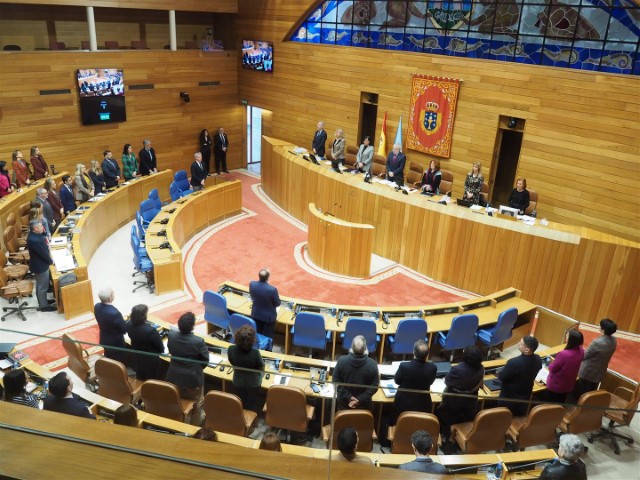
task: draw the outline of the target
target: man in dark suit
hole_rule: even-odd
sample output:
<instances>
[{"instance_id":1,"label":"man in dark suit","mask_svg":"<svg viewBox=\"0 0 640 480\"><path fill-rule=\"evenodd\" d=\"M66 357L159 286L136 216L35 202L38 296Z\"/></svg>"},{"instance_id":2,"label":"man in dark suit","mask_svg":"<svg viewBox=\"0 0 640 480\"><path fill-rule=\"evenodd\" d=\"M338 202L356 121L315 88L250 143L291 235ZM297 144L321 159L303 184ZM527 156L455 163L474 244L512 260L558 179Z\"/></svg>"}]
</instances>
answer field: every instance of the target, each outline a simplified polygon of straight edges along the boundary
<instances>
[{"instance_id":1,"label":"man in dark suit","mask_svg":"<svg viewBox=\"0 0 640 480\"><path fill-rule=\"evenodd\" d=\"M269 270L265 268L259 272L259 281L251 281L249 287L250 294L252 299L252 307L251 316L256 322L258 333L273 338L274 329L277 315L277 308L281 303L278 292L276 288L268 284L270 274Z\"/></svg>"},{"instance_id":2,"label":"man in dark suit","mask_svg":"<svg viewBox=\"0 0 640 480\"><path fill-rule=\"evenodd\" d=\"M542 362L540 357L534 353L539 344L536 338L532 336L524 336L518 344L521 356L510 359L503 368L498 371L497 378L502 382L499 399L512 399L529 400L531 396L535 378L542 367ZM525 416L527 409L527 402L508 402L503 400L499 400L498 405L508 407L514 416Z\"/></svg>"},{"instance_id":3,"label":"man in dark suit","mask_svg":"<svg viewBox=\"0 0 640 480\"><path fill-rule=\"evenodd\" d=\"M427 361L428 347L427 343L423 340L417 340L414 345L413 352L414 358L410 361L401 363L398 368L395 374L394 380L400 389L429 390L436 378L437 368L435 364ZM432 401L429 393L417 393L398 390L394 399L394 411L390 424L394 425L399 415L406 411L414 411L430 413L432 409Z\"/></svg>"},{"instance_id":4,"label":"man in dark suit","mask_svg":"<svg viewBox=\"0 0 640 480\"><path fill-rule=\"evenodd\" d=\"M433 446L431 437L428 432L421 430L416 430L411 437L412 445L416 457L413 461L400 465L398 469L403 470L436 474L447 474L448 472L445 466L441 464L433 462L433 460L428 456Z\"/></svg>"},{"instance_id":5,"label":"man in dark suit","mask_svg":"<svg viewBox=\"0 0 640 480\"><path fill-rule=\"evenodd\" d=\"M117 186L121 176L120 168L117 162L113 157L112 151L108 150L103 151L104 157L103 161L101 165L102 170L105 181L105 185L107 189Z\"/></svg>"},{"instance_id":6,"label":"man in dark suit","mask_svg":"<svg viewBox=\"0 0 640 480\"><path fill-rule=\"evenodd\" d=\"M104 356L111 359L119 361L126 364L128 363L128 352L122 350L109 348L107 347L118 347L122 349L127 348L123 335L127 332L126 324L122 315L116 307L112 304L114 300L114 293L112 288L104 288L99 291L98 296L101 301L94 306L94 314L99 327L99 342L104 348Z\"/></svg>"},{"instance_id":7,"label":"man in dark suit","mask_svg":"<svg viewBox=\"0 0 640 480\"><path fill-rule=\"evenodd\" d=\"M402 145L394 143L392 151L388 155L386 166L387 174L387 180L394 181L401 187L404 183L403 171L405 167L406 157L400 150Z\"/></svg>"},{"instance_id":8,"label":"man in dark suit","mask_svg":"<svg viewBox=\"0 0 640 480\"><path fill-rule=\"evenodd\" d=\"M337 406L338 410L355 409L368 409L371 404L371 399L377 390L379 382L379 371L376 361L368 357L368 353L366 340L362 335L358 335L353 338L351 347L348 355L344 355L339 358L334 369L333 382L345 384L337 387Z\"/></svg>"},{"instance_id":9,"label":"man in dark suit","mask_svg":"<svg viewBox=\"0 0 640 480\"><path fill-rule=\"evenodd\" d=\"M220 127L217 134L214 139L214 151L216 171L217 174L220 174L221 172L228 173L226 161L226 156L229 144L227 135L224 132L224 128Z\"/></svg>"},{"instance_id":10,"label":"man in dark suit","mask_svg":"<svg viewBox=\"0 0 640 480\"><path fill-rule=\"evenodd\" d=\"M325 155L325 145L327 138L327 134L324 128L324 121L319 121L317 125L317 130L314 135L312 143L312 149L314 154L324 158Z\"/></svg>"},{"instance_id":11,"label":"man in dark suit","mask_svg":"<svg viewBox=\"0 0 640 480\"><path fill-rule=\"evenodd\" d=\"M139 173L143 176L149 175L151 173L157 173L157 161L155 151L151 145L151 141L146 138L143 142L143 147L139 153Z\"/></svg>"},{"instance_id":12,"label":"man in dark suit","mask_svg":"<svg viewBox=\"0 0 640 480\"><path fill-rule=\"evenodd\" d=\"M44 232L44 226L40 220L35 219L30 221L29 225L30 231L27 238L27 248L30 256L29 265L30 271L35 275L36 285L36 295L40 311L45 312L57 311L56 307L50 305L50 303L47 299L47 293L50 281L49 267L53 262L49 251L47 238Z\"/></svg>"},{"instance_id":13,"label":"man in dark suit","mask_svg":"<svg viewBox=\"0 0 640 480\"><path fill-rule=\"evenodd\" d=\"M43 409L51 411L93 419L96 417L90 413L88 409L80 400L78 396L72 393L73 385L71 378L64 371L55 375L49 382L49 390L50 394L43 401Z\"/></svg>"},{"instance_id":14,"label":"man in dark suit","mask_svg":"<svg viewBox=\"0 0 640 480\"><path fill-rule=\"evenodd\" d=\"M203 338L193 335L193 330L195 323L195 315L191 312L186 312L178 320L179 331L173 331L169 332L168 347L169 352L172 356L167 374L167 381L174 384L179 388L181 398L192 400L196 401L191 420L192 425L202 425L202 406L204 398L203 394L204 376L203 371L209 360L209 353Z\"/></svg>"},{"instance_id":15,"label":"man in dark suit","mask_svg":"<svg viewBox=\"0 0 640 480\"><path fill-rule=\"evenodd\" d=\"M69 175L63 175L62 178L63 185L62 186L59 193L64 212L66 216L77 208L75 203L73 189L72 190L73 178Z\"/></svg>"},{"instance_id":16,"label":"man in dark suit","mask_svg":"<svg viewBox=\"0 0 640 480\"><path fill-rule=\"evenodd\" d=\"M47 222L49 228L49 232L53 233L57 226L54 217L54 213L52 208L48 201L48 193L46 189L42 188L38 188L36 192L36 200L42 205L43 209L43 214Z\"/></svg>"},{"instance_id":17,"label":"man in dark suit","mask_svg":"<svg viewBox=\"0 0 640 480\"><path fill-rule=\"evenodd\" d=\"M190 184L194 192L195 191L201 190L204 188L206 177L207 179L208 174L202 161L202 154L198 152L194 154L194 161L191 165L190 172L191 170L191 175Z\"/></svg>"}]
</instances>

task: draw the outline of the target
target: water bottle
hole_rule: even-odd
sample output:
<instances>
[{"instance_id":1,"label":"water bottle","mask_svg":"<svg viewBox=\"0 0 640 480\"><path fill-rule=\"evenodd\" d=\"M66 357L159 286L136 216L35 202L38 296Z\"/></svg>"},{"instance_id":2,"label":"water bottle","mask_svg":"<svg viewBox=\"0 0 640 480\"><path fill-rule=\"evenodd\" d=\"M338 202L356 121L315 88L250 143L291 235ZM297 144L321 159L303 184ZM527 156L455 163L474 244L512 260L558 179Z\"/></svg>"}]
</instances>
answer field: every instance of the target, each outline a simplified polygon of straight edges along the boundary
<instances>
[{"instance_id":1,"label":"water bottle","mask_svg":"<svg viewBox=\"0 0 640 480\"><path fill-rule=\"evenodd\" d=\"M498 463L496 466L495 473L494 471L494 476L496 480L500 480L502 478L503 470L503 465L502 463Z\"/></svg>"},{"instance_id":2,"label":"water bottle","mask_svg":"<svg viewBox=\"0 0 640 480\"><path fill-rule=\"evenodd\" d=\"M48 380L45 380L41 394L41 398L45 398L48 394L49 382Z\"/></svg>"}]
</instances>

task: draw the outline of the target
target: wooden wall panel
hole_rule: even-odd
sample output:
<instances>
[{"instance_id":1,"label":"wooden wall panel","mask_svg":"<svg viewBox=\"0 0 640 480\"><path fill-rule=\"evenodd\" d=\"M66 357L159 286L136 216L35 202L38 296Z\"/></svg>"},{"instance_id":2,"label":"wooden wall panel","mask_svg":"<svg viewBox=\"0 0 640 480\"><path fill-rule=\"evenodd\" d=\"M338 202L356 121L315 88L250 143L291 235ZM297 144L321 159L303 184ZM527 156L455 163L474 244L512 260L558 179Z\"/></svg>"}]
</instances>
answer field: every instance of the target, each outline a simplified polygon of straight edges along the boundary
<instances>
[{"instance_id":1,"label":"wooden wall panel","mask_svg":"<svg viewBox=\"0 0 640 480\"><path fill-rule=\"evenodd\" d=\"M489 175L500 114L526 119L518 174L527 177L529 186L539 193L538 216L565 223L589 227L638 241L640 236L640 124L637 120L640 109L639 79L635 77L518 64L413 53L298 43L283 41L288 31L313 2L309 0L254 1L242 2L236 24L238 40L248 37L274 42L274 73L270 75L243 71L239 74L241 98L246 98L249 103L273 111L270 135L309 148L318 118L325 119L330 141L336 128L344 128L348 144L357 144L359 106L361 91L379 93L377 138L384 113L388 111L387 143L390 149L402 113L405 141L408 116L411 73L430 74L462 79L451 157L442 161L442 168L454 172L454 196L461 195L465 176L473 161L481 161L486 179ZM407 159L427 166L431 157L409 150Z\"/></svg>"},{"instance_id":2,"label":"wooden wall panel","mask_svg":"<svg viewBox=\"0 0 640 480\"><path fill-rule=\"evenodd\" d=\"M75 163L87 163L93 159L102 159L102 152L109 147L120 160L123 145L130 142L137 153L145 137L151 139L158 155L159 167L175 170L188 168L198 147L198 136L201 129L206 128L213 132L219 125L224 125L230 139L228 162L230 169L241 166L242 107L237 103L237 52L163 51L130 51L76 52L18 52L0 55L0 103L3 109L0 124L0 158L10 160L13 149L21 149L27 157L31 146L37 143L48 163L55 164L58 170L75 171ZM123 68L126 86L127 122L88 126L81 126L74 71L79 68L95 67L98 62L102 66ZM39 91L43 89L71 89L71 94L40 96ZM155 84L155 89L131 91L127 87L139 84ZM179 91L189 91L191 102L184 105L179 98ZM219 86L198 87L198 82L219 81Z\"/></svg>"}]
</instances>

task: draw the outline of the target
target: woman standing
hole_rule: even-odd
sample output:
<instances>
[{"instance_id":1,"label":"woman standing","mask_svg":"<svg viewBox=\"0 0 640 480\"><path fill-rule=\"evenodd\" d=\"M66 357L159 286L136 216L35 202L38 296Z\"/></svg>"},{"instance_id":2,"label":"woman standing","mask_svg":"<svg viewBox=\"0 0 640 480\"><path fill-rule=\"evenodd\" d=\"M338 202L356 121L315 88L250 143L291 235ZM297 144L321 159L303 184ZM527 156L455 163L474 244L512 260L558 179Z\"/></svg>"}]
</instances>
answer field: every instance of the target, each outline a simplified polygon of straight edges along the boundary
<instances>
[{"instance_id":1,"label":"woman standing","mask_svg":"<svg viewBox=\"0 0 640 480\"><path fill-rule=\"evenodd\" d=\"M34 181L49 176L48 170L48 166L46 162L40 153L38 146L32 146L30 153L30 162L33 168L34 172Z\"/></svg>"},{"instance_id":2,"label":"woman standing","mask_svg":"<svg viewBox=\"0 0 640 480\"><path fill-rule=\"evenodd\" d=\"M100 164L100 162L96 160L92 160L90 164L91 166L89 173L90 178L93 183L94 187L94 191L96 195L105 191L105 182L102 170Z\"/></svg>"},{"instance_id":3,"label":"woman standing","mask_svg":"<svg viewBox=\"0 0 640 480\"><path fill-rule=\"evenodd\" d=\"M90 178L86 173L86 167L82 164L77 164L76 167L75 180L75 184L76 200L81 204L89 200L94 194L94 189L93 184Z\"/></svg>"},{"instance_id":4,"label":"woman standing","mask_svg":"<svg viewBox=\"0 0 640 480\"><path fill-rule=\"evenodd\" d=\"M11 184L11 181L7 167L7 163L4 161L0 161L0 198L4 197L13 191L13 188Z\"/></svg>"},{"instance_id":5,"label":"woman standing","mask_svg":"<svg viewBox=\"0 0 640 480\"><path fill-rule=\"evenodd\" d=\"M368 172L371 167L373 159L374 149L371 138L367 135L363 140L363 142L360 146L357 154L356 163L356 167L358 171L363 172Z\"/></svg>"},{"instance_id":6,"label":"woman standing","mask_svg":"<svg viewBox=\"0 0 640 480\"><path fill-rule=\"evenodd\" d=\"M472 167L472 171L468 173L465 181L464 192L464 199L469 201L476 205L480 204L480 195L484 179L481 172L481 165L479 162L475 162Z\"/></svg>"},{"instance_id":7,"label":"woman standing","mask_svg":"<svg viewBox=\"0 0 640 480\"><path fill-rule=\"evenodd\" d=\"M344 164L345 155L346 141L344 137L342 129L337 129L335 133L335 138L332 144L331 151L332 156L336 164Z\"/></svg>"},{"instance_id":8,"label":"woman standing","mask_svg":"<svg viewBox=\"0 0 640 480\"><path fill-rule=\"evenodd\" d=\"M429 167L424 173L421 180L421 193L426 194L439 194L439 188L441 180L440 161L433 159L435 160L431 160Z\"/></svg>"},{"instance_id":9,"label":"woman standing","mask_svg":"<svg viewBox=\"0 0 640 480\"><path fill-rule=\"evenodd\" d=\"M578 330L571 330L567 332L565 349L558 353L553 361L549 366L549 375L547 381L547 401L554 402L564 403L568 394L573 390L576 382L579 369L584 356L584 350L582 346L584 341L582 333Z\"/></svg>"},{"instance_id":10,"label":"woman standing","mask_svg":"<svg viewBox=\"0 0 640 480\"><path fill-rule=\"evenodd\" d=\"M47 200L51 206L53 211L53 217L55 221L56 226L59 225L62 218L64 214L64 209L59 195L55 188L55 181L51 178L47 178L43 187L47 190L48 194Z\"/></svg>"},{"instance_id":11,"label":"woman standing","mask_svg":"<svg viewBox=\"0 0 640 480\"><path fill-rule=\"evenodd\" d=\"M131 144L125 144L123 148L122 158L123 170L123 174L125 181L131 180L137 176L138 168L138 163L132 148Z\"/></svg>"},{"instance_id":12,"label":"woman standing","mask_svg":"<svg viewBox=\"0 0 640 480\"><path fill-rule=\"evenodd\" d=\"M262 378L262 372L256 371L249 371L244 369L260 370L264 370L264 362L259 351L254 346L256 338L256 331L250 326L244 325L235 332L235 344L230 346L228 350L228 358L231 365L242 368L242 370L235 368L233 376L233 384L240 398L245 409L258 412L257 397L259 396Z\"/></svg>"},{"instance_id":13,"label":"woman standing","mask_svg":"<svg viewBox=\"0 0 640 480\"><path fill-rule=\"evenodd\" d=\"M509 197L509 207L518 209L520 214L524 214L526 209L529 207L530 199L530 195L526 187L526 179L522 177L519 177L516 182L516 188L513 189Z\"/></svg>"},{"instance_id":14,"label":"woman standing","mask_svg":"<svg viewBox=\"0 0 640 480\"><path fill-rule=\"evenodd\" d=\"M202 155L203 163L207 174L210 174L210 163L212 142L211 138L207 129L203 129L200 133L199 137L200 151Z\"/></svg>"},{"instance_id":15,"label":"woman standing","mask_svg":"<svg viewBox=\"0 0 640 480\"><path fill-rule=\"evenodd\" d=\"M161 379L160 368L161 363L158 355L164 353L164 346L161 338L157 330L152 325L147 322L148 307L142 303L132 308L127 325L127 332L131 342L131 349L142 353L133 355L134 365L137 380Z\"/></svg>"}]
</instances>

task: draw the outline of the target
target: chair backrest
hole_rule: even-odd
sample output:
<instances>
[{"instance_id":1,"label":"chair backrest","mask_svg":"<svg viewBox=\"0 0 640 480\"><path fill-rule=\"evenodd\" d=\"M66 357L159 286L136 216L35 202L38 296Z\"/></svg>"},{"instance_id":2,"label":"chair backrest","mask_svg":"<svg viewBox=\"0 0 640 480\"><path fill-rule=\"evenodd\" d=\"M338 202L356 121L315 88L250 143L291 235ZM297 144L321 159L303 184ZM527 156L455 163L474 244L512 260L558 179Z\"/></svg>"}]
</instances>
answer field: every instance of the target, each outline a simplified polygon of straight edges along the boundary
<instances>
[{"instance_id":1,"label":"chair backrest","mask_svg":"<svg viewBox=\"0 0 640 480\"><path fill-rule=\"evenodd\" d=\"M556 430L562 421L565 414L565 409L560 405L548 405L542 404L534 407L530 412L526 421L518 431L517 446L521 448L552 443L556 441Z\"/></svg>"},{"instance_id":2,"label":"chair backrest","mask_svg":"<svg viewBox=\"0 0 640 480\"><path fill-rule=\"evenodd\" d=\"M578 401L578 405L575 410L565 417L568 432L574 434L596 431L600 429L602 422L602 418L607 407L609 407L611 394L604 390L597 390L583 394Z\"/></svg>"},{"instance_id":3,"label":"chair backrest","mask_svg":"<svg viewBox=\"0 0 640 480\"><path fill-rule=\"evenodd\" d=\"M16 214L13 212L7 216L6 221L7 226L12 226L14 229L14 235L16 239L20 238L22 235L22 221L18 222L17 219Z\"/></svg>"},{"instance_id":4,"label":"chair backrest","mask_svg":"<svg viewBox=\"0 0 640 480\"><path fill-rule=\"evenodd\" d=\"M391 451L392 454L410 454L414 453L411 439L412 434L418 430L424 430L432 437L433 445L430 454L437 454L438 442L440 428L438 418L434 415L430 413L408 411L402 413L398 418L396 422L396 428Z\"/></svg>"},{"instance_id":5,"label":"chair backrest","mask_svg":"<svg viewBox=\"0 0 640 480\"><path fill-rule=\"evenodd\" d=\"M356 164L357 160L357 156L358 155L347 152L345 155L344 161L346 165L354 166Z\"/></svg>"},{"instance_id":6,"label":"chair backrest","mask_svg":"<svg viewBox=\"0 0 640 480\"><path fill-rule=\"evenodd\" d=\"M233 335L235 335L235 332L240 328L245 325L249 325L257 332L256 324L254 320L246 316L237 313L233 313L229 318L229 327L231 330ZM258 338L256 334L256 343L258 342Z\"/></svg>"},{"instance_id":7,"label":"chair backrest","mask_svg":"<svg viewBox=\"0 0 640 480\"><path fill-rule=\"evenodd\" d=\"M7 226L3 233L3 238L5 247L10 253L14 253L18 251L18 246L17 241L15 237L15 229L11 226Z\"/></svg>"},{"instance_id":8,"label":"chair backrest","mask_svg":"<svg viewBox=\"0 0 640 480\"><path fill-rule=\"evenodd\" d=\"M334 432L332 445L331 449L338 449L337 440L339 432L346 427L351 427L356 429L358 433L358 442L357 451L362 452L371 452L373 447L374 418L372 414L369 410L359 409L353 410L344 410L337 412L334 418Z\"/></svg>"},{"instance_id":9,"label":"chair backrest","mask_svg":"<svg viewBox=\"0 0 640 480\"><path fill-rule=\"evenodd\" d=\"M394 344L392 348L395 353L405 352L410 353L413 351L413 346L416 341L421 339L424 340L427 335L428 325L426 321L420 318L408 318L399 321L397 326L396 333L394 336Z\"/></svg>"},{"instance_id":10,"label":"chair backrest","mask_svg":"<svg viewBox=\"0 0 640 480\"><path fill-rule=\"evenodd\" d=\"M189 190L190 186L189 180L187 174L186 170L180 170L175 173L174 178L174 182L181 192Z\"/></svg>"},{"instance_id":11,"label":"chair backrest","mask_svg":"<svg viewBox=\"0 0 640 480\"><path fill-rule=\"evenodd\" d=\"M242 436L246 436L247 432L242 403L240 399L235 395L218 391L212 390L207 393L204 399L204 409L206 417L205 426L217 431L234 435Z\"/></svg>"},{"instance_id":12,"label":"chair backrest","mask_svg":"<svg viewBox=\"0 0 640 480\"><path fill-rule=\"evenodd\" d=\"M468 437L465 453L469 454L474 453L480 453L492 450L499 450L504 449L505 443L506 433L512 421L513 416L509 409L504 407L498 407L480 411L476 416L471 430Z\"/></svg>"},{"instance_id":13,"label":"chair backrest","mask_svg":"<svg viewBox=\"0 0 640 480\"><path fill-rule=\"evenodd\" d=\"M501 343L511 338L513 328L518 317L518 312L517 308L511 308L504 311L499 314L497 323L491 333L491 340L490 344L493 346Z\"/></svg>"},{"instance_id":14,"label":"chair backrest","mask_svg":"<svg viewBox=\"0 0 640 480\"><path fill-rule=\"evenodd\" d=\"M296 315L294 322L294 332L292 341L294 345L310 347L311 348L326 348L326 336L325 319L321 314L309 312L301 312Z\"/></svg>"},{"instance_id":15,"label":"chair backrest","mask_svg":"<svg viewBox=\"0 0 640 480\"><path fill-rule=\"evenodd\" d=\"M359 146L357 145L348 144L346 148L346 153L350 154L357 155L357 154L359 150Z\"/></svg>"},{"instance_id":16,"label":"chair backrest","mask_svg":"<svg viewBox=\"0 0 640 480\"><path fill-rule=\"evenodd\" d=\"M411 161L409 170L407 173L406 183L417 184L421 182L422 176L424 172L424 167L419 163Z\"/></svg>"},{"instance_id":17,"label":"chair backrest","mask_svg":"<svg viewBox=\"0 0 640 480\"><path fill-rule=\"evenodd\" d=\"M105 41L105 45L106 49L120 49L118 41Z\"/></svg>"},{"instance_id":18,"label":"chair backrest","mask_svg":"<svg viewBox=\"0 0 640 480\"><path fill-rule=\"evenodd\" d=\"M146 199L141 202L139 211L142 218L145 222L151 222L159 212L159 209L157 209L154 201L150 199Z\"/></svg>"},{"instance_id":19,"label":"chair backrest","mask_svg":"<svg viewBox=\"0 0 640 480\"><path fill-rule=\"evenodd\" d=\"M147 49L146 41L144 40L132 40L131 43L131 48L134 49Z\"/></svg>"},{"instance_id":20,"label":"chair backrest","mask_svg":"<svg viewBox=\"0 0 640 480\"><path fill-rule=\"evenodd\" d=\"M153 201L157 210L161 210L162 206L162 203L159 197L158 189L154 188L149 193L149 194L148 198Z\"/></svg>"},{"instance_id":21,"label":"chair backrest","mask_svg":"<svg viewBox=\"0 0 640 480\"><path fill-rule=\"evenodd\" d=\"M175 201L181 198L181 192L179 187L177 183L175 181L170 184L170 196L172 201Z\"/></svg>"},{"instance_id":22,"label":"chair backrest","mask_svg":"<svg viewBox=\"0 0 640 480\"><path fill-rule=\"evenodd\" d=\"M184 421L185 415L181 405L179 391L177 387L171 383L157 380L146 380L141 388L141 398L144 404L145 411L149 413L178 421Z\"/></svg>"},{"instance_id":23,"label":"chair backrest","mask_svg":"<svg viewBox=\"0 0 640 480\"><path fill-rule=\"evenodd\" d=\"M629 426L638 408L638 404L640 403L640 384L637 384L634 390L624 387L617 387L612 397L611 395L610 407L624 409L612 411L608 410L605 414L608 418L620 424Z\"/></svg>"},{"instance_id":24,"label":"chair backrest","mask_svg":"<svg viewBox=\"0 0 640 480\"><path fill-rule=\"evenodd\" d=\"M64 333L62 344L64 349L68 356L68 365L69 369L83 381L88 384L90 377L90 367L89 365L83 356L83 349L74 337L68 333Z\"/></svg>"},{"instance_id":25,"label":"chair backrest","mask_svg":"<svg viewBox=\"0 0 640 480\"><path fill-rule=\"evenodd\" d=\"M50 50L64 50L66 49L66 45L65 42L50 41Z\"/></svg>"},{"instance_id":26,"label":"chair backrest","mask_svg":"<svg viewBox=\"0 0 640 480\"><path fill-rule=\"evenodd\" d=\"M530 198L530 202L529 205L525 211L525 215L529 215L537 210L538 196L537 192L535 190L527 189L529 193Z\"/></svg>"},{"instance_id":27,"label":"chair backrest","mask_svg":"<svg viewBox=\"0 0 640 480\"><path fill-rule=\"evenodd\" d=\"M475 340L474 335L478 328L479 319L477 315L473 314L463 314L454 317L449 331L446 336L444 350L462 349L470 345L475 345Z\"/></svg>"},{"instance_id":28,"label":"chair backrest","mask_svg":"<svg viewBox=\"0 0 640 480\"><path fill-rule=\"evenodd\" d=\"M28 202L21 205L20 205L19 209L19 213L22 225L22 226L27 227L29 226L30 203L31 202Z\"/></svg>"},{"instance_id":29,"label":"chair backrest","mask_svg":"<svg viewBox=\"0 0 640 480\"><path fill-rule=\"evenodd\" d=\"M440 190L440 194L445 195L449 194L452 191L454 178L452 172L445 170L440 170L441 174L441 180L439 190Z\"/></svg>"},{"instance_id":30,"label":"chair backrest","mask_svg":"<svg viewBox=\"0 0 640 480\"><path fill-rule=\"evenodd\" d=\"M480 196L481 198L481 205L485 205L490 202L489 201L489 197L488 195L489 191L488 184L485 182L482 183Z\"/></svg>"},{"instance_id":31,"label":"chair backrest","mask_svg":"<svg viewBox=\"0 0 640 480\"><path fill-rule=\"evenodd\" d=\"M95 362L95 373L98 380L98 394L123 404L132 403L133 397L133 392L127 376L127 370L124 364L118 361L104 357L102 357Z\"/></svg>"},{"instance_id":32,"label":"chair backrest","mask_svg":"<svg viewBox=\"0 0 640 480\"><path fill-rule=\"evenodd\" d=\"M348 350L351 346L351 344L354 337L360 335L364 336L367 343L367 348L370 353L375 352L377 340L376 331L377 325L375 320L359 318L347 318L343 341L343 349Z\"/></svg>"},{"instance_id":33,"label":"chair backrest","mask_svg":"<svg viewBox=\"0 0 640 480\"><path fill-rule=\"evenodd\" d=\"M89 50L90 48L90 42L86 40L82 40L81 43L81 49L84 50Z\"/></svg>"},{"instance_id":34,"label":"chair backrest","mask_svg":"<svg viewBox=\"0 0 640 480\"><path fill-rule=\"evenodd\" d=\"M279 428L301 432L305 432L308 425L308 421L306 405L306 396L301 388L293 386L273 385L267 390L265 422L271 427Z\"/></svg>"},{"instance_id":35,"label":"chair backrest","mask_svg":"<svg viewBox=\"0 0 640 480\"><path fill-rule=\"evenodd\" d=\"M203 293L203 302L205 309L204 317L206 321L220 328L225 329L229 328L230 317L227 308L227 302L224 296L216 292L208 290Z\"/></svg>"},{"instance_id":36,"label":"chair backrest","mask_svg":"<svg viewBox=\"0 0 640 480\"><path fill-rule=\"evenodd\" d=\"M141 216L139 211L136 211L135 216L136 214L136 222L138 229L138 237L140 240L144 240L145 234L145 232L143 228L142 216Z\"/></svg>"},{"instance_id":37,"label":"chair backrest","mask_svg":"<svg viewBox=\"0 0 640 480\"><path fill-rule=\"evenodd\" d=\"M185 48L188 49L198 49L198 46L196 41L185 41Z\"/></svg>"}]
</instances>

